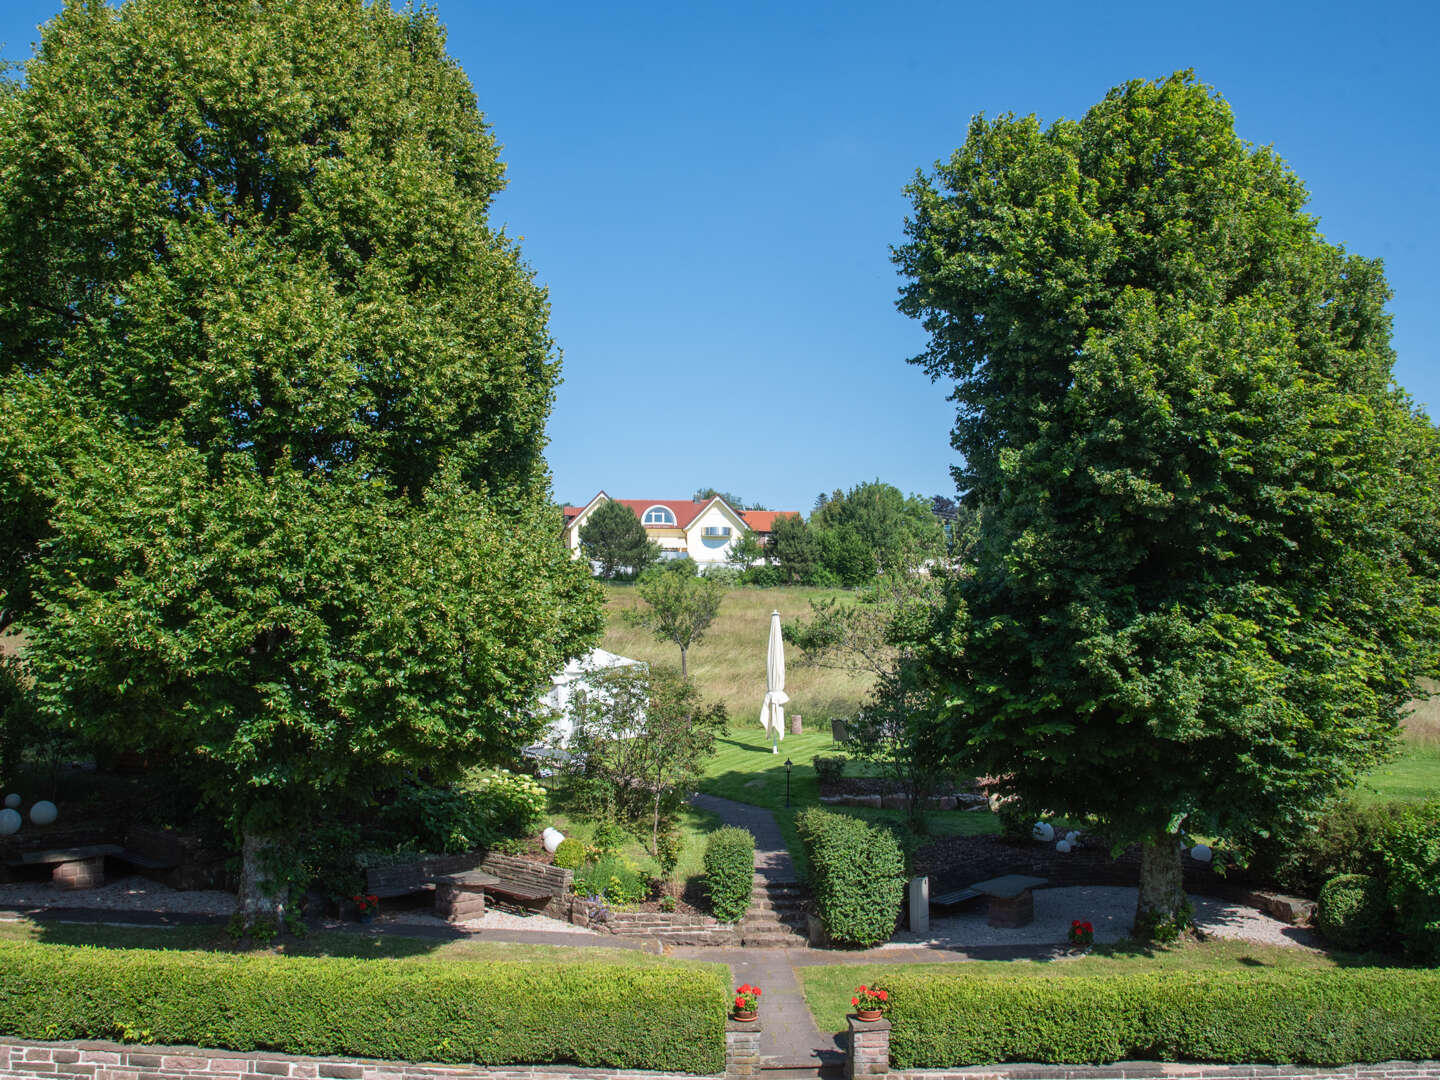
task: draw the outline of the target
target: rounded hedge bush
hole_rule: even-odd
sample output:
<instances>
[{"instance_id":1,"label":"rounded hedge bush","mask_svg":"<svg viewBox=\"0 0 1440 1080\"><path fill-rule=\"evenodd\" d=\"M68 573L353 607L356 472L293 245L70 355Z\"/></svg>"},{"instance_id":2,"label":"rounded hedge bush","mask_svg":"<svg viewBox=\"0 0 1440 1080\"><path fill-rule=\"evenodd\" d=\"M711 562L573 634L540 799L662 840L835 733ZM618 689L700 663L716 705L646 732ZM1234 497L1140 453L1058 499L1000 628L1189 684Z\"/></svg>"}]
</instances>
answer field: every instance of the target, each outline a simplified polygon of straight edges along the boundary
<instances>
[{"instance_id":1,"label":"rounded hedge bush","mask_svg":"<svg viewBox=\"0 0 1440 1080\"><path fill-rule=\"evenodd\" d=\"M754 837L749 831L734 827L725 827L711 834L707 841L704 858L704 876L713 915L722 922L736 922L743 917L750 904L754 881Z\"/></svg>"},{"instance_id":2,"label":"rounded hedge bush","mask_svg":"<svg viewBox=\"0 0 1440 1080\"><path fill-rule=\"evenodd\" d=\"M828 934L838 945L870 947L888 940L894 931L904 892L905 858L895 834L851 816L811 807L796 816L796 827L807 854L810 876L820 917Z\"/></svg>"},{"instance_id":3,"label":"rounded hedge bush","mask_svg":"<svg viewBox=\"0 0 1440 1080\"><path fill-rule=\"evenodd\" d=\"M557 847L554 853L554 865L563 869L578 870L585 862L585 845L580 841L573 838L565 838Z\"/></svg>"},{"instance_id":4,"label":"rounded hedge bush","mask_svg":"<svg viewBox=\"0 0 1440 1080\"><path fill-rule=\"evenodd\" d=\"M1363 950L1371 947L1381 940L1387 929L1389 906L1384 886L1376 877L1364 874L1343 874L1331 878L1320 891L1316 921L1318 928L1327 941L1344 949Z\"/></svg>"}]
</instances>

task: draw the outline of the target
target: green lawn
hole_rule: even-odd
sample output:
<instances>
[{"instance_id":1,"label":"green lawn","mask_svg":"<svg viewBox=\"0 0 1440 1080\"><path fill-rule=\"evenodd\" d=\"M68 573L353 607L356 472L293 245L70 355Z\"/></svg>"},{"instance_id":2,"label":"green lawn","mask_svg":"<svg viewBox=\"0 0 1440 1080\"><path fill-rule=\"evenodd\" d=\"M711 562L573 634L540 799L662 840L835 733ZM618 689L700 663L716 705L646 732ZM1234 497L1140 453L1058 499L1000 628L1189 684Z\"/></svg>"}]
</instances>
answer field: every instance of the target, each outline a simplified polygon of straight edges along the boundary
<instances>
[{"instance_id":1,"label":"green lawn","mask_svg":"<svg viewBox=\"0 0 1440 1080\"><path fill-rule=\"evenodd\" d=\"M1330 955L1300 948L1262 945L1236 941L1213 941L1204 943L1139 949L1126 943L1097 947L1090 956L1047 960L983 961L904 965L905 973L1003 978L1044 978L1177 970L1192 971L1248 968L1309 969L1364 966L1387 967L1396 965L1385 957ZM822 1031L845 1031L847 1013L853 1011L849 1001L858 985L884 983L886 971L896 971L896 965L834 963L798 967L797 976L817 1027Z\"/></svg>"},{"instance_id":2,"label":"green lawn","mask_svg":"<svg viewBox=\"0 0 1440 1080\"><path fill-rule=\"evenodd\" d=\"M1362 801L1373 802L1397 799L1423 799L1440 797L1440 745L1409 741L1402 743L1401 753L1397 760L1370 773L1357 790L1357 795Z\"/></svg>"}]
</instances>

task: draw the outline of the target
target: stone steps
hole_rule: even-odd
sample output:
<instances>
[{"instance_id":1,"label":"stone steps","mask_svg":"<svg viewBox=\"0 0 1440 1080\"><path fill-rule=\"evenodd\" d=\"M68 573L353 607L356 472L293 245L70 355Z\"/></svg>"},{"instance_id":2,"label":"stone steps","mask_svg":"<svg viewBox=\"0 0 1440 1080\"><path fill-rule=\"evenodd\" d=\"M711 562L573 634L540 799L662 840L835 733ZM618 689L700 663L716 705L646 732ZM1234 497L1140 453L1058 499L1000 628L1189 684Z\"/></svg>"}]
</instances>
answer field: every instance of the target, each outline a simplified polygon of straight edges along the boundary
<instances>
[{"instance_id":1,"label":"stone steps","mask_svg":"<svg viewBox=\"0 0 1440 1080\"><path fill-rule=\"evenodd\" d=\"M794 882L775 882L757 877L751 896L751 906L738 927L742 945L753 948L802 948L807 946L807 920L805 908L808 894L804 887Z\"/></svg>"}]
</instances>

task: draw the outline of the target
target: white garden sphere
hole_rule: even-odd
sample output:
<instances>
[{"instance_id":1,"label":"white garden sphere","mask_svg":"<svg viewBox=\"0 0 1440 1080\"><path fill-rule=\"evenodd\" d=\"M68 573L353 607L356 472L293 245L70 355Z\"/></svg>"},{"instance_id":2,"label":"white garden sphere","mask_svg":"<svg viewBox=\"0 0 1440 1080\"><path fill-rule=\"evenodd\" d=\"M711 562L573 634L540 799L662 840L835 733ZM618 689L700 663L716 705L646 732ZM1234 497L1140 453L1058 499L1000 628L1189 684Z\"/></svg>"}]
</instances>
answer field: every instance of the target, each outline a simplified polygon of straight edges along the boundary
<instances>
[{"instance_id":1,"label":"white garden sphere","mask_svg":"<svg viewBox=\"0 0 1440 1080\"><path fill-rule=\"evenodd\" d=\"M31 808L30 813L31 821L37 825L43 826L51 824L55 821L58 815L58 810L53 802L46 800L37 801Z\"/></svg>"},{"instance_id":2,"label":"white garden sphere","mask_svg":"<svg viewBox=\"0 0 1440 1080\"><path fill-rule=\"evenodd\" d=\"M1050 824L1043 822L1036 822L1032 830L1032 837L1037 840L1043 842L1050 842L1054 837L1054 829Z\"/></svg>"},{"instance_id":3,"label":"white garden sphere","mask_svg":"<svg viewBox=\"0 0 1440 1080\"><path fill-rule=\"evenodd\" d=\"M14 808L6 808L0 811L0 835L9 835L18 831L23 823L21 815Z\"/></svg>"},{"instance_id":4,"label":"white garden sphere","mask_svg":"<svg viewBox=\"0 0 1440 1080\"><path fill-rule=\"evenodd\" d=\"M1072 845L1070 841L1066 839L1062 839L1056 843L1056 850L1061 853L1069 853L1072 849Z\"/></svg>"},{"instance_id":5,"label":"white garden sphere","mask_svg":"<svg viewBox=\"0 0 1440 1080\"><path fill-rule=\"evenodd\" d=\"M560 844L565 838L563 834L553 827L547 827L542 833L542 838L546 851L553 854L557 849Z\"/></svg>"},{"instance_id":6,"label":"white garden sphere","mask_svg":"<svg viewBox=\"0 0 1440 1080\"><path fill-rule=\"evenodd\" d=\"M1064 839L1073 845L1080 837L1080 833L1077 831L1071 831L1066 834Z\"/></svg>"},{"instance_id":7,"label":"white garden sphere","mask_svg":"<svg viewBox=\"0 0 1440 1080\"><path fill-rule=\"evenodd\" d=\"M1212 858L1212 850L1208 845L1198 844L1191 848L1190 854L1192 858L1199 862L1210 862Z\"/></svg>"},{"instance_id":8,"label":"white garden sphere","mask_svg":"<svg viewBox=\"0 0 1440 1080\"><path fill-rule=\"evenodd\" d=\"M20 807L22 800L20 795L16 793L11 793L6 796L4 800L4 807L16 810Z\"/></svg>"}]
</instances>

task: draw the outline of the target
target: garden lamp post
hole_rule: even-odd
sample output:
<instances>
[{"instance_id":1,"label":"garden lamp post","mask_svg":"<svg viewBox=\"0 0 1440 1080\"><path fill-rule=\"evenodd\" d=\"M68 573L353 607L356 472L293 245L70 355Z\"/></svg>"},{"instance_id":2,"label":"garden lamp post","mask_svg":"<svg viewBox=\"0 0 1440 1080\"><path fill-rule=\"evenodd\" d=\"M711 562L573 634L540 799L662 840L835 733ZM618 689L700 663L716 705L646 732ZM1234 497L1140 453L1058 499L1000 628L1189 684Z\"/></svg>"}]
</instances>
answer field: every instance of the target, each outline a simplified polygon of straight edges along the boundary
<instances>
[{"instance_id":1,"label":"garden lamp post","mask_svg":"<svg viewBox=\"0 0 1440 1080\"><path fill-rule=\"evenodd\" d=\"M786 771L786 799L785 804L786 808L790 808L790 783L792 764L791 760L787 758L784 763Z\"/></svg>"}]
</instances>

